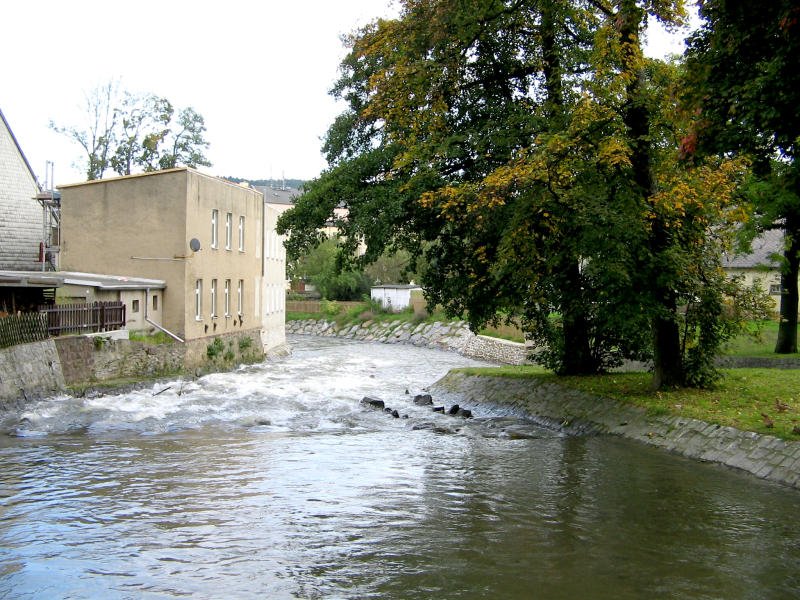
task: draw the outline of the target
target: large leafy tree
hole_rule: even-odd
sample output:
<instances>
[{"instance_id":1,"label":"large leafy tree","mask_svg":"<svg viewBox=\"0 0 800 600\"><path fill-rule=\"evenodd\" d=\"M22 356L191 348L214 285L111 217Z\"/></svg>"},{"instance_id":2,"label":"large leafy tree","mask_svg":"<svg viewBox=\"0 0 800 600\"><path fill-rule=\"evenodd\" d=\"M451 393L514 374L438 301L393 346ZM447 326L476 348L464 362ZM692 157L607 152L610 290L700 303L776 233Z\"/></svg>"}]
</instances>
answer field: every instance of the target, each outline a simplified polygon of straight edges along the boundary
<instances>
[{"instance_id":1,"label":"large leafy tree","mask_svg":"<svg viewBox=\"0 0 800 600\"><path fill-rule=\"evenodd\" d=\"M759 3L728 0L705 0L699 7L705 23L691 39L687 57L689 69L687 93L697 111L696 129L688 140L690 149L706 153L734 153L751 156L760 183L756 188L757 228L782 228L785 234L781 282L782 286L779 333L775 351L779 353L797 352L798 280L800 264L800 134L800 7L795 0L777 0Z\"/></svg>"},{"instance_id":2,"label":"large leafy tree","mask_svg":"<svg viewBox=\"0 0 800 600\"><path fill-rule=\"evenodd\" d=\"M714 326L722 313L723 282L717 265L722 235L733 211L725 209L741 164L699 165L687 188L679 190L675 173L695 166L677 161L681 125L675 117L674 68L642 58L640 39L648 14L676 23L682 14L681 2L510 0L502 1L406 0L399 20L377 22L355 35L336 91L351 107L331 126L325 145L333 167L309 185L294 209L283 216L278 227L291 232L289 252L297 253L320 240L317 230L340 204L351 210L348 218L337 223L346 240L345 255L361 241L367 242L367 261L394 243L425 259L421 278L430 299L453 313L466 314L474 327L505 315L519 318L541 349L540 358L561 373L596 373L623 358L653 354L657 387L707 382L714 377L706 368L724 331ZM687 377L687 367L710 376ZM696 305L691 319L684 307Z\"/></svg>"}]
</instances>

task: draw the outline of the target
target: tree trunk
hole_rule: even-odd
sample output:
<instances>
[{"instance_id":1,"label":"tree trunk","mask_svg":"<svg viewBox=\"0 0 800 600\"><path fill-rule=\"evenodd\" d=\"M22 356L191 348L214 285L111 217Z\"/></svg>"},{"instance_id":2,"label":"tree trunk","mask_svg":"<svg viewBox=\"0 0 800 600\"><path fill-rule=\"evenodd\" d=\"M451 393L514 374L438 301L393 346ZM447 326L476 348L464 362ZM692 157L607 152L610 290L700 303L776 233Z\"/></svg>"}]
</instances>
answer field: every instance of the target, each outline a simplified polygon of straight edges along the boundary
<instances>
[{"instance_id":1,"label":"tree trunk","mask_svg":"<svg viewBox=\"0 0 800 600\"><path fill-rule=\"evenodd\" d=\"M586 375L598 373L599 367L592 355L589 334L589 326L584 305L580 269L577 260L573 260L563 269L564 278L562 296L563 300L561 308L563 323L563 354L561 362L562 368L560 374L567 375Z\"/></svg>"},{"instance_id":2,"label":"tree trunk","mask_svg":"<svg viewBox=\"0 0 800 600\"><path fill-rule=\"evenodd\" d=\"M684 384L684 376L678 323L674 319L657 317L653 323L654 357L654 368L652 386L654 390L678 387ZM674 297L671 302L674 306Z\"/></svg>"},{"instance_id":3,"label":"tree trunk","mask_svg":"<svg viewBox=\"0 0 800 600\"><path fill-rule=\"evenodd\" d=\"M787 217L785 234L790 241L788 246L784 252L785 264L781 274L781 286L780 319L775 353L782 354L796 353L798 349L798 275L800 271L800 219L793 217Z\"/></svg>"},{"instance_id":4,"label":"tree trunk","mask_svg":"<svg viewBox=\"0 0 800 600\"><path fill-rule=\"evenodd\" d=\"M631 164L633 176L645 205L649 204L656 188L653 176L653 158L651 150L650 130L651 114L642 97L642 78L644 65L641 54L641 25L645 18L645 13L637 4L636 0L620 0L618 7L619 30L622 47L622 69L628 78L624 114L623 118L631 140ZM677 302L669 283L673 278L662 278L661 271L664 267L659 260L669 245L670 237L662 221L657 218L653 221L649 242L650 257L644 269L646 285L656 307L652 323L654 372L653 389L683 385L683 367L680 346L680 331L676 320Z\"/></svg>"}]
</instances>

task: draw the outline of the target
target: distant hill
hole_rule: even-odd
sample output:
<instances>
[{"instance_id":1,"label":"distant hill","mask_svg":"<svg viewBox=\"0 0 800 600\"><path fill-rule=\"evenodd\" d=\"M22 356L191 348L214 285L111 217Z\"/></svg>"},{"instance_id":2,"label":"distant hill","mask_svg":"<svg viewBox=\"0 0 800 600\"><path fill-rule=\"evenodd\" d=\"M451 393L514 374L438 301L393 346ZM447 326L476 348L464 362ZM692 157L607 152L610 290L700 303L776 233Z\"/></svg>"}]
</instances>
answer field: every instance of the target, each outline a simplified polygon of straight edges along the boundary
<instances>
[{"instance_id":1,"label":"distant hill","mask_svg":"<svg viewBox=\"0 0 800 600\"><path fill-rule=\"evenodd\" d=\"M237 184L245 181L254 186L262 186L278 188L284 187L296 189L300 189L307 180L293 179L248 179L229 176L225 176L223 179Z\"/></svg>"}]
</instances>

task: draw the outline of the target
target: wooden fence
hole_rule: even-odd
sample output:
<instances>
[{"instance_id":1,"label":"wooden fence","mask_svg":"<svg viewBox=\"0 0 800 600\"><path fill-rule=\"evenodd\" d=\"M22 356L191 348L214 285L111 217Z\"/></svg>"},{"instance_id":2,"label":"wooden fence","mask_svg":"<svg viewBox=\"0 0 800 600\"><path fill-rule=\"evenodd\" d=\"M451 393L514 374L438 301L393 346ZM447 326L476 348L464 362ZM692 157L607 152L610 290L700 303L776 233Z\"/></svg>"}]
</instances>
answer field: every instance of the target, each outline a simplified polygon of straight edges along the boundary
<instances>
[{"instance_id":1,"label":"wooden fence","mask_svg":"<svg viewBox=\"0 0 800 600\"><path fill-rule=\"evenodd\" d=\"M110 301L108 302L100 302L43 306L39 307L40 313L46 315L47 332L52 336L57 336L72 333L88 333L108 331L124 328L126 321L126 308L124 303L120 301Z\"/></svg>"},{"instance_id":2,"label":"wooden fence","mask_svg":"<svg viewBox=\"0 0 800 600\"><path fill-rule=\"evenodd\" d=\"M0 348L6 348L11 346L44 340L49 338L45 314L40 313L25 313L17 315L11 315L0 319Z\"/></svg>"},{"instance_id":3,"label":"wooden fence","mask_svg":"<svg viewBox=\"0 0 800 600\"><path fill-rule=\"evenodd\" d=\"M323 313L322 301L293 301L287 300L285 308L287 312L316 313ZM365 306L365 302L349 301L336 301L335 304L340 308L340 312L345 312L356 306Z\"/></svg>"}]
</instances>

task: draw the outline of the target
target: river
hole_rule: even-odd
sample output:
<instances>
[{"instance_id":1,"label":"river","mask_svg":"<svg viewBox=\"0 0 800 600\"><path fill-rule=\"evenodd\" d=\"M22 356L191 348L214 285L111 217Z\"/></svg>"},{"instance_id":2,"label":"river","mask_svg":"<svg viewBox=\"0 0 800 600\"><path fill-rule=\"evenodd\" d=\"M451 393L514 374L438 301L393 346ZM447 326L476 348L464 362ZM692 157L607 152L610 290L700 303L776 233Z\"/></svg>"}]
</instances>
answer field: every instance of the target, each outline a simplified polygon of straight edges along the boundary
<instances>
[{"instance_id":1,"label":"river","mask_svg":"<svg viewBox=\"0 0 800 600\"><path fill-rule=\"evenodd\" d=\"M0 417L0 598L147 598L458 599L800 598L800 493L722 468L693 462L624 440L606 437L564 437L487 407L473 407L474 419L451 417L413 404L412 397L451 368L477 363L457 355L417 348L296 336L292 356L193 381L165 383L117 396L51 399L32 404L25 412ZM364 395L378 396L401 414L401 419L359 404Z\"/></svg>"}]
</instances>

